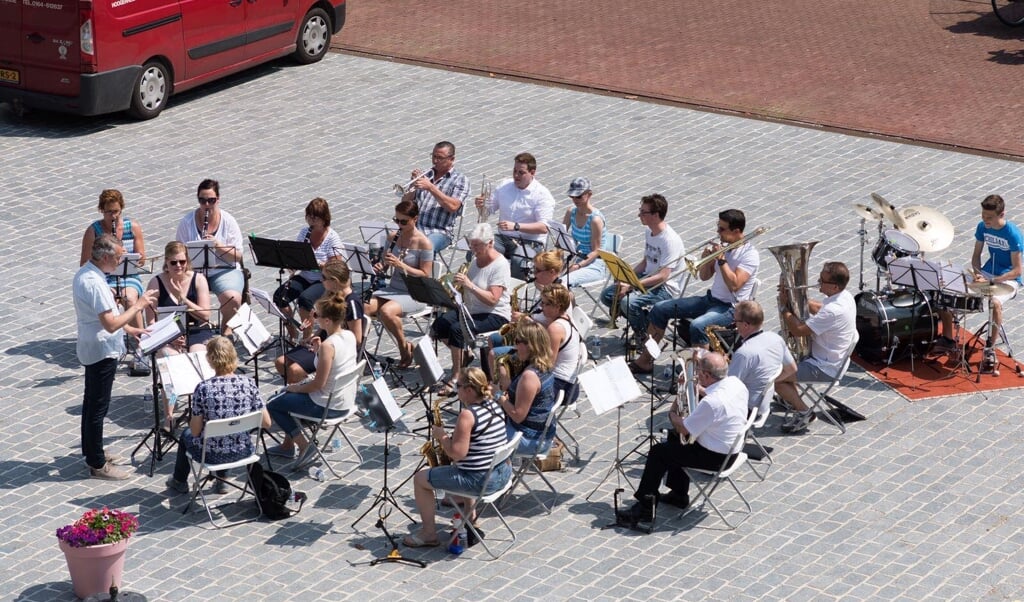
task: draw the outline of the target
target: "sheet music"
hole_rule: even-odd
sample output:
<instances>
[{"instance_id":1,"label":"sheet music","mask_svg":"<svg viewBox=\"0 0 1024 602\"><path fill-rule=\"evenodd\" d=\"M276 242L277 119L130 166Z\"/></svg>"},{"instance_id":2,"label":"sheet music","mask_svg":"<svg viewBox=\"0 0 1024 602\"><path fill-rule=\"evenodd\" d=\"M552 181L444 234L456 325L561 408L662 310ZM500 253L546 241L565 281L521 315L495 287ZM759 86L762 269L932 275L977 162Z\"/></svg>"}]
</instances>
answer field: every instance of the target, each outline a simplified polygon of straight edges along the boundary
<instances>
[{"instance_id":1,"label":"sheet music","mask_svg":"<svg viewBox=\"0 0 1024 602\"><path fill-rule=\"evenodd\" d=\"M433 340L428 336L424 336L414 345L414 355L419 365L419 372L425 384L432 384L438 382L443 377L444 371L433 349Z\"/></svg>"},{"instance_id":2,"label":"sheet music","mask_svg":"<svg viewBox=\"0 0 1024 602\"><path fill-rule=\"evenodd\" d=\"M233 333L241 339L247 351L252 354L262 347L272 336L255 314L249 304L242 304L235 315L228 322L228 326L232 329Z\"/></svg>"},{"instance_id":3,"label":"sheet music","mask_svg":"<svg viewBox=\"0 0 1024 602\"><path fill-rule=\"evenodd\" d=\"M250 295L252 299L269 313L276 318L281 319L286 321L286 322L291 320L283 314L273 301L271 295L265 291L261 289L250 287Z\"/></svg>"},{"instance_id":4,"label":"sheet music","mask_svg":"<svg viewBox=\"0 0 1024 602\"><path fill-rule=\"evenodd\" d=\"M163 383L165 387L171 386L176 395L191 395L199 383L216 375L206 358L205 354L193 353L171 355L157 359L157 366Z\"/></svg>"},{"instance_id":5,"label":"sheet music","mask_svg":"<svg viewBox=\"0 0 1024 602\"><path fill-rule=\"evenodd\" d=\"M396 422L402 416L403 412L394 398L383 377L379 377L371 383L371 390L387 411L391 422Z\"/></svg>"},{"instance_id":6,"label":"sheet music","mask_svg":"<svg viewBox=\"0 0 1024 602\"><path fill-rule=\"evenodd\" d=\"M385 245L389 232L390 225L386 222L380 222L372 221L359 224L359 230L363 241L370 245L375 245L381 247Z\"/></svg>"},{"instance_id":7,"label":"sheet music","mask_svg":"<svg viewBox=\"0 0 1024 602\"><path fill-rule=\"evenodd\" d=\"M148 271L144 271L138 263L141 255L137 253L126 253L121 256L117 265L111 275L123 277L137 275L141 273L149 273Z\"/></svg>"},{"instance_id":8,"label":"sheet music","mask_svg":"<svg viewBox=\"0 0 1024 602\"><path fill-rule=\"evenodd\" d=\"M190 241L185 243L190 261L194 269L198 270L207 269L231 269L235 268L235 262L227 260L222 253L217 251L214 247L221 243L216 240L207 240Z\"/></svg>"},{"instance_id":9,"label":"sheet music","mask_svg":"<svg viewBox=\"0 0 1024 602\"><path fill-rule=\"evenodd\" d=\"M148 332L143 334L140 338L139 347L143 354L150 354L164 345L184 334L185 330L179 313L172 312L147 328Z\"/></svg>"},{"instance_id":10,"label":"sheet music","mask_svg":"<svg viewBox=\"0 0 1024 602\"><path fill-rule=\"evenodd\" d=\"M633 375L626 364L624 357L618 356L605 363L579 375L578 380L587 396L597 416L617 408L627 401L638 397L642 394Z\"/></svg>"},{"instance_id":11,"label":"sheet music","mask_svg":"<svg viewBox=\"0 0 1024 602\"><path fill-rule=\"evenodd\" d=\"M547 223L549 229L549 233L556 247L567 251L570 257L575 256L577 252L576 242L566 228L563 223L550 219Z\"/></svg>"},{"instance_id":12,"label":"sheet music","mask_svg":"<svg viewBox=\"0 0 1024 602\"><path fill-rule=\"evenodd\" d=\"M369 254L369 246L348 243L343 243L342 248L342 256L349 268L351 272L373 276L375 273Z\"/></svg>"}]
</instances>

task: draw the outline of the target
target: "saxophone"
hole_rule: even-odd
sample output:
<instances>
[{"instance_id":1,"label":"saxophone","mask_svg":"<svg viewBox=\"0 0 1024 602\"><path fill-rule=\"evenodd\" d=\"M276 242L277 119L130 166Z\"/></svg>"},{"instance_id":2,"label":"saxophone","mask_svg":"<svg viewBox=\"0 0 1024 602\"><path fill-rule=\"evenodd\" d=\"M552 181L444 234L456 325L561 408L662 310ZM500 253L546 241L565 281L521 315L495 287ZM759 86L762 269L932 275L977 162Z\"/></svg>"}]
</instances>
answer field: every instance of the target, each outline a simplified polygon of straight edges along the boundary
<instances>
[{"instance_id":1,"label":"saxophone","mask_svg":"<svg viewBox=\"0 0 1024 602\"><path fill-rule=\"evenodd\" d=\"M512 346L515 344L516 322L509 322L501 326L498 333L502 335L505 346ZM512 314L520 313L521 309L518 292L529 283L523 282L512 289L510 296L510 305Z\"/></svg>"},{"instance_id":2,"label":"saxophone","mask_svg":"<svg viewBox=\"0 0 1024 602\"><path fill-rule=\"evenodd\" d=\"M442 465L451 465L451 460L444 451L440 440L437 440L431 435L421 448L421 453L430 467L434 467ZM442 399L439 398L433 402L432 409L432 419L427 421L432 425L443 425L443 420L441 412L441 407Z\"/></svg>"},{"instance_id":3,"label":"saxophone","mask_svg":"<svg viewBox=\"0 0 1024 602\"><path fill-rule=\"evenodd\" d=\"M728 357L731 355L731 349L728 351L725 350L725 346L722 339L716 333L729 329L723 325L710 324L704 329L709 342L709 350L713 352L720 353Z\"/></svg>"}]
</instances>

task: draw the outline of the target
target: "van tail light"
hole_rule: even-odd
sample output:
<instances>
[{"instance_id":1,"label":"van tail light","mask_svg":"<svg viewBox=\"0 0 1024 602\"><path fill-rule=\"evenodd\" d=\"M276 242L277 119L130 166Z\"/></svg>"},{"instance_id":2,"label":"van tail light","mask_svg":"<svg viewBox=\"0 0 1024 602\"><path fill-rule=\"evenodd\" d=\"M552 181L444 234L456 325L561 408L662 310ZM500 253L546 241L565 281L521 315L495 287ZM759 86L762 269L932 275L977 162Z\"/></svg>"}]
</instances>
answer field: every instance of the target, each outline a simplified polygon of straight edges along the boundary
<instances>
[{"instance_id":1,"label":"van tail light","mask_svg":"<svg viewBox=\"0 0 1024 602\"><path fill-rule=\"evenodd\" d=\"M92 2L85 1L80 3L80 45L81 67L84 72L95 72L96 67L95 44L92 16Z\"/></svg>"}]
</instances>

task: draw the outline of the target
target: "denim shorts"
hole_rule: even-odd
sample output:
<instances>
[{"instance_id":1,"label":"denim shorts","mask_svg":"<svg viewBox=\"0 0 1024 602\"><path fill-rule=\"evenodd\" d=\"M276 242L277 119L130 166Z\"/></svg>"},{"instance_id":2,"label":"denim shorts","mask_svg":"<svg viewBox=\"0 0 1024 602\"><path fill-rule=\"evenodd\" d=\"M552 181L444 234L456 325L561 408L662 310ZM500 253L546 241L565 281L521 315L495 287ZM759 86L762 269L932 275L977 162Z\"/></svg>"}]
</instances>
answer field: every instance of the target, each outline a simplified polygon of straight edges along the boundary
<instances>
[{"instance_id":1,"label":"denim shorts","mask_svg":"<svg viewBox=\"0 0 1024 602\"><path fill-rule=\"evenodd\" d=\"M227 291L235 291L241 293L244 287L244 276L240 269L228 269L212 270L207 277L210 291L215 294L218 295Z\"/></svg>"},{"instance_id":2,"label":"denim shorts","mask_svg":"<svg viewBox=\"0 0 1024 602\"><path fill-rule=\"evenodd\" d=\"M452 465L446 465L429 469L427 480L435 490L442 490L456 492L474 492L479 491L483 485L487 471L466 471ZM507 484L512 472L510 463L506 462L495 467L485 494L493 493Z\"/></svg>"}]
</instances>

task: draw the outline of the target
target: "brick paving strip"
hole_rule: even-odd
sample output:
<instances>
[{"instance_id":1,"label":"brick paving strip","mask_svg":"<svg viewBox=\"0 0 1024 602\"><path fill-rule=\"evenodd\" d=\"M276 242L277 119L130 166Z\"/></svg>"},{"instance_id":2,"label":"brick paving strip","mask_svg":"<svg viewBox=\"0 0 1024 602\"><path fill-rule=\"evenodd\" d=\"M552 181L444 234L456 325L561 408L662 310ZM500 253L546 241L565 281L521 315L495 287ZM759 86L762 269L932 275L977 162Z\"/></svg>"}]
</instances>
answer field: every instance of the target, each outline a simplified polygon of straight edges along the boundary
<instances>
[{"instance_id":1,"label":"brick paving strip","mask_svg":"<svg viewBox=\"0 0 1024 602\"><path fill-rule=\"evenodd\" d=\"M346 51L570 85L787 121L1020 157L1024 155L1024 120L1012 117L1021 107L1020 92L1024 69L1024 30L1010 29L997 21L987 0L859 0L793 0L755 3L738 0L719 0L715 2L642 0L626 3L609 0L567 0L532 4L519 9L502 2L475 0L350 0L348 22L334 47Z\"/></svg>"}]
</instances>

